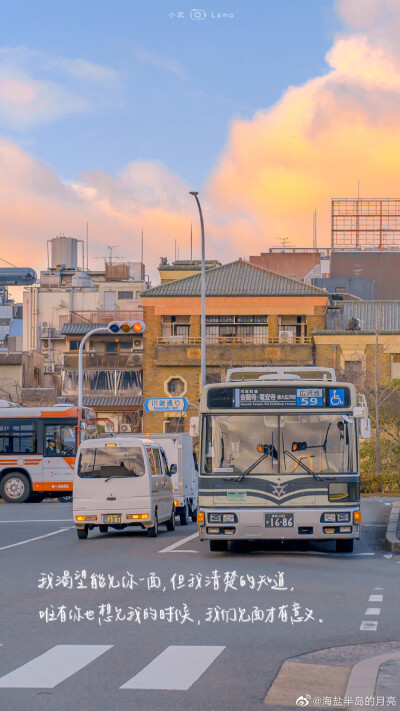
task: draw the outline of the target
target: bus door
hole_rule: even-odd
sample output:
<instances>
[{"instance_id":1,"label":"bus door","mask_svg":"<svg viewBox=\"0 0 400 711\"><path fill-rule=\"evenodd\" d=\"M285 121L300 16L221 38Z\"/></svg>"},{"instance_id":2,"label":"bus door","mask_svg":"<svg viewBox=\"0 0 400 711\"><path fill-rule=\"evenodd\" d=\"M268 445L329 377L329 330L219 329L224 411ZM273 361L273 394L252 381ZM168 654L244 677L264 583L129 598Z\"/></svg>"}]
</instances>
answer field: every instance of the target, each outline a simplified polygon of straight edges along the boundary
<instances>
[{"instance_id":1,"label":"bus door","mask_svg":"<svg viewBox=\"0 0 400 711\"><path fill-rule=\"evenodd\" d=\"M77 420L59 422L46 420L43 424L43 480L44 484L55 485L50 488L60 488L68 490L72 490L72 481L76 452L77 426ZM61 486L61 484L67 485L69 486Z\"/></svg>"}]
</instances>

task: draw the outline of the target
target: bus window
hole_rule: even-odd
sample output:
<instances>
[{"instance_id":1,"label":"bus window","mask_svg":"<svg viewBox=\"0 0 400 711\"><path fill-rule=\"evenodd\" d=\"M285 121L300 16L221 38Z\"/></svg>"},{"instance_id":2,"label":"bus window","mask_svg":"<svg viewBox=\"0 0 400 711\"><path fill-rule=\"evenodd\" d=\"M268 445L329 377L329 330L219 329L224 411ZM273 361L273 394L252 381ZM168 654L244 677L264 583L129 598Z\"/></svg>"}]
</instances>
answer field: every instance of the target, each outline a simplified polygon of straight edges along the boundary
<instances>
[{"instance_id":1,"label":"bus window","mask_svg":"<svg viewBox=\"0 0 400 711\"><path fill-rule=\"evenodd\" d=\"M22 454L27 453L31 454L36 453L37 449L36 432L36 426L34 422L10 422L0 424L0 454L6 454L10 453L17 454Z\"/></svg>"},{"instance_id":2,"label":"bus window","mask_svg":"<svg viewBox=\"0 0 400 711\"><path fill-rule=\"evenodd\" d=\"M45 425L44 430L44 456L48 457L57 456L76 456L76 440L74 426L66 425L51 425Z\"/></svg>"}]
</instances>

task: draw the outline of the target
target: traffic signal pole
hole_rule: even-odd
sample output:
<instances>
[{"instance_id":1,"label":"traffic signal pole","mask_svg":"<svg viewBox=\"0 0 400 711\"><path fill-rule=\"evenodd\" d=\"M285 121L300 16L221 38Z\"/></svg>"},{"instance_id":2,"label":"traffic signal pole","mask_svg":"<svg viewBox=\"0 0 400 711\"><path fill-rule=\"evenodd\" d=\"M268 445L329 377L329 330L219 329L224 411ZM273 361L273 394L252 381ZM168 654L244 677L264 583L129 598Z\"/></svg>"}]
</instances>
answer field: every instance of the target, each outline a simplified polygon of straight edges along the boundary
<instances>
[{"instance_id":1,"label":"traffic signal pole","mask_svg":"<svg viewBox=\"0 0 400 711\"><path fill-rule=\"evenodd\" d=\"M110 333L108 326L96 328L88 332L83 338L80 344L79 350L78 361L78 407L83 407L83 352L86 341L92 336L101 333Z\"/></svg>"}]
</instances>

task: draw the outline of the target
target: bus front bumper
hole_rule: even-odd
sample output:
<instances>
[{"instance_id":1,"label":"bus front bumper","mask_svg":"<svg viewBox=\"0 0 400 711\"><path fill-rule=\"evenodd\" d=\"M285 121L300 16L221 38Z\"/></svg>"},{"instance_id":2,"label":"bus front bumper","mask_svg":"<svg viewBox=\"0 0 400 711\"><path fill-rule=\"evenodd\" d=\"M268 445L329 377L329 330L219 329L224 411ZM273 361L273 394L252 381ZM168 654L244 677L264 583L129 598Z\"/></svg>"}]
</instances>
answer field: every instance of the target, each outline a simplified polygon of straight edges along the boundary
<instances>
[{"instance_id":1,"label":"bus front bumper","mask_svg":"<svg viewBox=\"0 0 400 711\"><path fill-rule=\"evenodd\" d=\"M306 539L317 540L359 539L361 531L361 519L359 515L359 506L338 508L320 507L311 509L287 508L280 510L276 508L245 509L231 508L205 508L201 507L199 512L204 513L204 523L200 523L198 518L200 540L302 540Z\"/></svg>"}]
</instances>

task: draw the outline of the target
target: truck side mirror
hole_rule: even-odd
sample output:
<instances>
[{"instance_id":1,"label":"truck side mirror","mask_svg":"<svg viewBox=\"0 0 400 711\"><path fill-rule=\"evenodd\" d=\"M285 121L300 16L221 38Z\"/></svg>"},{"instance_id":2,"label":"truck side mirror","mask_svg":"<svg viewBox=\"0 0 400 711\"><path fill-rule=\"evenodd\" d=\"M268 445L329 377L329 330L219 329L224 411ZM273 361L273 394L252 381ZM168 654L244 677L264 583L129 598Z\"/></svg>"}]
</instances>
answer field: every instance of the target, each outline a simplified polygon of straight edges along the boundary
<instances>
[{"instance_id":1,"label":"truck side mirror","mask_svg":"<svg viewBox=\"0 0 400 711\"><path fill-rule=\"evenodd\" d=\"M171 466L169 468L169 474L171 475L177 473L177 465L175 464L171 464Z\"/></svg>"}]
</instances>

